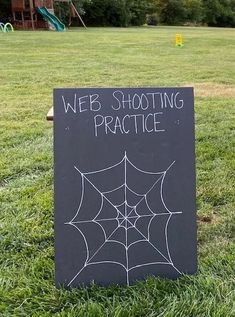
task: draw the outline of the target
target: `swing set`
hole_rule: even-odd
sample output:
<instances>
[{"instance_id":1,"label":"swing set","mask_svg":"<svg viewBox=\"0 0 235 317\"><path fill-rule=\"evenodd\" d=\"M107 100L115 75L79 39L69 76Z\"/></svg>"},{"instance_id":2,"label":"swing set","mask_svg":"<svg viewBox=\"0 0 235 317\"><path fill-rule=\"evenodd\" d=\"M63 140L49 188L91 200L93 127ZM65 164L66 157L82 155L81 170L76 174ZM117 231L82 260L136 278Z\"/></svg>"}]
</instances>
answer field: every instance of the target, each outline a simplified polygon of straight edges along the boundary
<instances>
[{"instance_id":1,"label":"swing set","mask_svg":"<svg viewBox=\"0 0 235 317\"><path fill-rule=\"evenodd\" d=\"M14 27L18 29L22 29L26 30L31 29L33 30L42 28L47 29L53 28L58 31L65 31L65 26L60 20L54 13L54 3L68 3L69 7L69 27L72 22L72 18L77 17L80 21L82 25L86 28L85 24L72 1L73 0L11 0L13 23Z\"/></svg>"}]
</instances>

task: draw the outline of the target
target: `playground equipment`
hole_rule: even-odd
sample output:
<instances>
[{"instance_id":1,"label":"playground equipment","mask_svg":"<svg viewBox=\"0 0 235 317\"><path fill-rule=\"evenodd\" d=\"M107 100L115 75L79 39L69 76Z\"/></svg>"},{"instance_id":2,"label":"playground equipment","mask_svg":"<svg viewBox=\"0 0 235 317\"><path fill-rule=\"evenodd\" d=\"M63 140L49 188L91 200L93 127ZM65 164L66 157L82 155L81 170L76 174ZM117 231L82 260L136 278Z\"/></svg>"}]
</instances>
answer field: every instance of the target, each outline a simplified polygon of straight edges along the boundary
<instances>
[{"instance_id":1,"label":"playground equipment","mask_svg":"<svg viewBox=\"0 0 235 317\"><path fill-rule=\"evenodd\" d=\"M59 18L55 16L54 11L54 2L63 2L69 4L69 9L70 15L69 20L71 25L71 18L77 16L81 22L84 27L86 27L82 19L71 0L11 0L12 7L13 23L16 28L21 29L36 29L40 28L49 29L54 29L57 31L65 31L65 25L61 22Z\"/></svg>"},{"instance_id":2,"label":"playground equipment","mask_svg":"<svg viewBox=\"0 0 235 317\"><path fill-rule=\"evenodd\" d=\"M45 20L52 24L55 28L57 31L62 32L60 31L65 31L65 25L52 13L45 7L37 7L37 12L43 16Z\"/></svg>"},{"instance_id":3,"label":"playground equipment","mask_svg":"<svg viewBox=\"0 0 235 317\"><path fill-rule=\"evenodd\" d=\"M14 29L13 26L9 23L3 24L5 23L0 22L0 32L4 32L4 33L12 31L13 33Z\"/></svg>"}]
</instances>

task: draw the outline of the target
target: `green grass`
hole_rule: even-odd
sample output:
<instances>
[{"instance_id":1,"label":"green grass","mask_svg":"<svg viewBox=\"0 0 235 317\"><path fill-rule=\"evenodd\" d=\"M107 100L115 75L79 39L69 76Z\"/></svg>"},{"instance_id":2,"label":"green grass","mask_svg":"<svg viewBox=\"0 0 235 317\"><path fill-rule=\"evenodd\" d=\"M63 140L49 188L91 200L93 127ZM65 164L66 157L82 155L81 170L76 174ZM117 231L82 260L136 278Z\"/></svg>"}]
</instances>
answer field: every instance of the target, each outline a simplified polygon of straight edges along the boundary
<instances>
[{"instance_id":1,"label":"green grass","mask_svg":"<svg viewBox=\"0 0 235 317\"><path fill-rule=\"evenodd\" d=\"M158 28L102 29L75 30L64 33L44 32L15 32L11 34L0 34L0 193L0 316L20 316L103 317L158 317L211 317L235 317L235 150L235 30L231 29L156 27ZM159 279L152 277L131 287L116 287L102 288L94 285L89 288L68 290L56 289L54 285L53 216L53 201L52 124L45 121L45 116L52 103L52 88L57 87L179 86L194 84L196 88L196 130L199 272L194 276L185 276L175 281ZM182 33L185 40L185 48L174 48L175 33Z\"/></svg>"}]
</instances>

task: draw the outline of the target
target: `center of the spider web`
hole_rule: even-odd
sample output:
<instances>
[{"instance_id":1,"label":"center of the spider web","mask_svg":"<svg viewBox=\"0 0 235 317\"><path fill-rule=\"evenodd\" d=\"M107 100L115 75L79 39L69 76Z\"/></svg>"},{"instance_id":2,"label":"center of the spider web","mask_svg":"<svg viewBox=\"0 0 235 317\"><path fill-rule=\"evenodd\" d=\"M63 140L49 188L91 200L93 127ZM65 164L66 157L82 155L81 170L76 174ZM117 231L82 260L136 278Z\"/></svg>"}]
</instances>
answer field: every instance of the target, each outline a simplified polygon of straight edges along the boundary
<instances>
[{"instance_id":1,"label":"center of the spider web","mask_svg":"<svg viewBox=\"0 0 235 317\"><path fill-rule=\"evenodd\" d=\"M136 222L139 217L137 213L136 212L136 208L135 206L131 206L126 203L126 202L122 204L123 205L117 207L118 212L118 216L117 218L119 227L125 227L123 228L128 229L134 227Z\"/></svg>"}]
</instances>

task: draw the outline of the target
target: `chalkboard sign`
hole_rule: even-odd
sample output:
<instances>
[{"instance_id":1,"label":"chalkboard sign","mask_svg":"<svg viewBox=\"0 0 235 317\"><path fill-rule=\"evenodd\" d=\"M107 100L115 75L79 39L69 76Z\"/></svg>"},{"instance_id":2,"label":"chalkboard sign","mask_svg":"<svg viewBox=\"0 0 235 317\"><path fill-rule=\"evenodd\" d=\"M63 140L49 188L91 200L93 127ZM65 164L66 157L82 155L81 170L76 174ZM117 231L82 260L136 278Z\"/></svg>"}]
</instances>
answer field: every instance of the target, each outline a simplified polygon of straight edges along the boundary
<instances>
[{"instance_id":1,"label":"chalkboard sign","mask_svg":"<svg viewBox=\"0 0 235 317\"><path fill-rule=\"evenodd\" d=\"M99 285L120 284L131 284L152 275L169 278L178 278L182 273L191 274L195 273L197 265L195 196L195 156L193 88L86 88L82 89L54 89L54 143L55 165L55 244L56 284L71 287L88 285L93 281Z\"/></svg>"}]
</instances>

